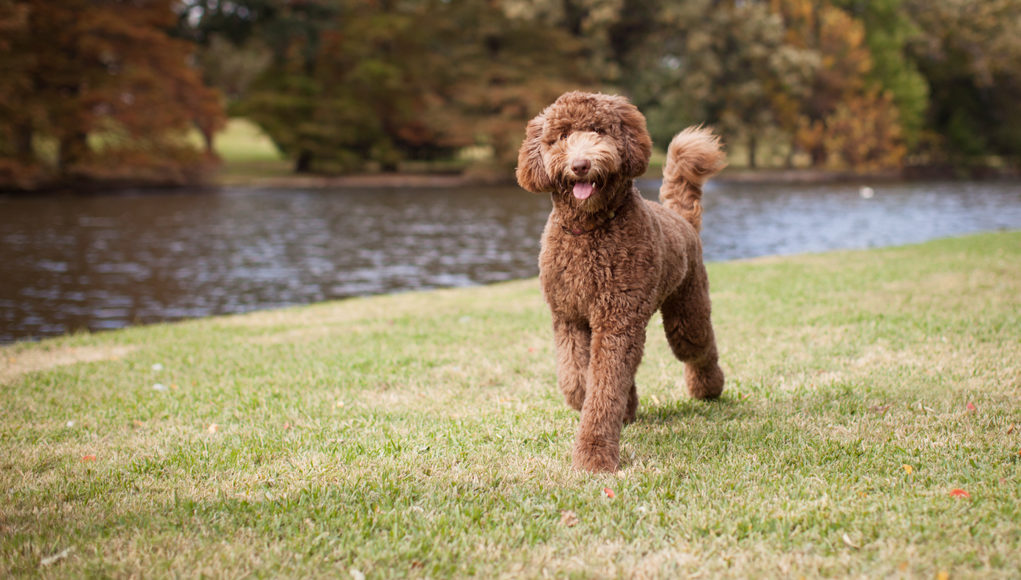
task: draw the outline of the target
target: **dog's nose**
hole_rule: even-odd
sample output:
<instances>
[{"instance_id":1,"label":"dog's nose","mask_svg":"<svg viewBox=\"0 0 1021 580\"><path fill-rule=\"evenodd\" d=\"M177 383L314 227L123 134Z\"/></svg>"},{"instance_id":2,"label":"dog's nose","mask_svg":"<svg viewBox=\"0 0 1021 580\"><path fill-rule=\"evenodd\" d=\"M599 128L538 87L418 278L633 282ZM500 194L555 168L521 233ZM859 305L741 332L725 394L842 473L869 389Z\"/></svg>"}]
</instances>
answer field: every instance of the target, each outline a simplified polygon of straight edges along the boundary
<instances>
[{"instance_id":1,"label":"dog's nose","mask_svg":"<svg viewBox=\"0 0 1021 580\"><path fill-rule=\"evenodd\" d=\"M572 169L576 175L581 176L585 175L589 171L591 167L591 163L587 158L583 158L572 160Z\"/></svg>"}]
</instances>

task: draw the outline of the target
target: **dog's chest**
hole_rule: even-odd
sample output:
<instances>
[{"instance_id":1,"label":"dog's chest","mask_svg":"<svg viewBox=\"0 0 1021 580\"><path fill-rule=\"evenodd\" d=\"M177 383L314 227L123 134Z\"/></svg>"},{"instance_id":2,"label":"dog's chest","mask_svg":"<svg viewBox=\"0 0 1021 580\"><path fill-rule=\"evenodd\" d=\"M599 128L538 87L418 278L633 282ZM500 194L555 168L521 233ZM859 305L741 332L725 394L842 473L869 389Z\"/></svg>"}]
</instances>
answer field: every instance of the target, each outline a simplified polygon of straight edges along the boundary
<instances>
[{"instance_id":1,"label":"dog's chest","mask_svg":"<svg viewBox=\"0 0 1021 580\"><path fill-rule=\"evenodd\" d=\"M656 283L651 275L653 257L650 252L637 250L629 245L621 245L611 236L597 234L577 235L550 229L544 236L540 258L540 279L546 301L556 314L574 319L591 320L611 311L627 310L637 296L647 295Z\"/></svg>"}]
</instances>

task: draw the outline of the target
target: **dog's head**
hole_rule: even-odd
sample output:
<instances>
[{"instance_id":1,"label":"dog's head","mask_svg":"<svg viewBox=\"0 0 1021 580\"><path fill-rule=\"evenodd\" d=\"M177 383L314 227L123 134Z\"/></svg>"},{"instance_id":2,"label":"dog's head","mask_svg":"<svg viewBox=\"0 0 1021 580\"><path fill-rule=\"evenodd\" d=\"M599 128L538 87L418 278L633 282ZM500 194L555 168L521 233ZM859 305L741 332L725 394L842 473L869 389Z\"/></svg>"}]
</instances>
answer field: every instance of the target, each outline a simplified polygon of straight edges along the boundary
<instances>
[{"instance_id":1,"label":"dog's head","mask_svg":"<svg viewBox=\"0 0 1021 580\"><path fill-rule=\"evenodd\" d=\"M599 199L602 192L643 174L647 169L651 153L651 141L644 116L625 97L592 93L570 92L563 95L527 124L526 137L520 148L516 176L521 187L534 193L555 192L570 192L576 202L584 206L587 199Z\"/></svg>"}]
</instances>

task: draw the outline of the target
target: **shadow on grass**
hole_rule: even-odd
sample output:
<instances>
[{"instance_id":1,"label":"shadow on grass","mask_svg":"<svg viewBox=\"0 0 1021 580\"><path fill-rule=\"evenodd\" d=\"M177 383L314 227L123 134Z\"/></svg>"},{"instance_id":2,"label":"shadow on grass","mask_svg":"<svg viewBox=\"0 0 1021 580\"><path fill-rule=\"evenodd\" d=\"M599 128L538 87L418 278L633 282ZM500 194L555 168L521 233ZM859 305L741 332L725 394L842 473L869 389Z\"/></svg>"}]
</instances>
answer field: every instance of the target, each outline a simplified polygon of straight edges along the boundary
<instances>
[{"instance_id":1,"label":"shadow on grass","mask_svg":"<svg viewBox=\"0 0 1021 580\"><path fill-rule=\"evenodd\" d=\"M707 400L684 399L653 407L640 405L637 421L649 423L670 423L694 417L701 417L717 421L732 421L748 416L750 412L748 406L743 402L733 398L724 393L720 398Z\"/></svg>"}]
</instances>

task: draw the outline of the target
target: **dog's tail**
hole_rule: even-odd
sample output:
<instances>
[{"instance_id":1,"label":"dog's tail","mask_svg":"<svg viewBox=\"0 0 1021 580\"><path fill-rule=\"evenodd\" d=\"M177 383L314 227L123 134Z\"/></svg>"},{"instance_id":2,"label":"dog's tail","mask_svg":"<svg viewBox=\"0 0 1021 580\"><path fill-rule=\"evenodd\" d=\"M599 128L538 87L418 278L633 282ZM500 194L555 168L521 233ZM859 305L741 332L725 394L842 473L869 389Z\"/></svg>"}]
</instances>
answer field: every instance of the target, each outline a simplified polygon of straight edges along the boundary
<instances>
[{"instance_id":1,"label":"dog's tail","mask_svg":"<svg viewBox=\"0 0 1021 580\"><path fill-rule=\"evenodd\" d=\"M699 126L688 128L676 135L670 143L663 172L664 177L659 196L661 204L678 213L694 226L697 232L701 230L702 207L701 203L703 183L726 166L726 156L722 149L719 138L706 128Z\"/></svg>"}]
</instances>

